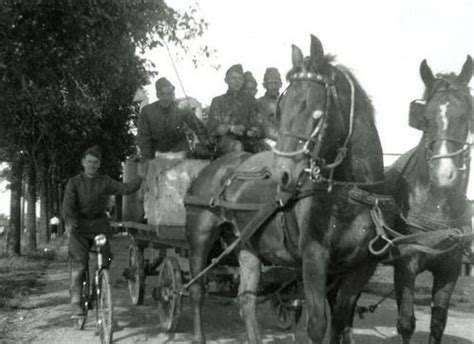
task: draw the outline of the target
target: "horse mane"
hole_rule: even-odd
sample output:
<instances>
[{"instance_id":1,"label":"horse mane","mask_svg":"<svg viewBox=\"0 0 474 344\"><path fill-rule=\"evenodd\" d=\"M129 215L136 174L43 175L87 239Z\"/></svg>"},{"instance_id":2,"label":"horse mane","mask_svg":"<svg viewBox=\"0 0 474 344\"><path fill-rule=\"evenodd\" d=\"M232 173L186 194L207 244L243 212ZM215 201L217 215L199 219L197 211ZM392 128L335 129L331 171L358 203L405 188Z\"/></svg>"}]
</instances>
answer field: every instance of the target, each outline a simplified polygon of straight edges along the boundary
<instances>
[{"instance_id":1,"label":"horse mane","mask_svg":"<svg viewBox=\"0 0 474 344\"><path fill-rule=\"evenodd\" d=\"M368 117L369 120L373 123L375 123L375 111L374 107L370 98L366 92L362 87L360 83L353 73L348 67L339 64L335 65L334 63L336 60L336 56L331 54L326 54L324 57L323 63L320 68L322 70L331 69L338 70L348 75L352 82L355 88L355 94L359 94L360 96L356 98L356 109L362 110ZM285 76L288 83L292 75L296 73L301 72L302 68L301 66L291 68ZM308 71L313 69L311 65L310 58L306 56L304 63L304 68Z\"/></svg>"}]
</instances>

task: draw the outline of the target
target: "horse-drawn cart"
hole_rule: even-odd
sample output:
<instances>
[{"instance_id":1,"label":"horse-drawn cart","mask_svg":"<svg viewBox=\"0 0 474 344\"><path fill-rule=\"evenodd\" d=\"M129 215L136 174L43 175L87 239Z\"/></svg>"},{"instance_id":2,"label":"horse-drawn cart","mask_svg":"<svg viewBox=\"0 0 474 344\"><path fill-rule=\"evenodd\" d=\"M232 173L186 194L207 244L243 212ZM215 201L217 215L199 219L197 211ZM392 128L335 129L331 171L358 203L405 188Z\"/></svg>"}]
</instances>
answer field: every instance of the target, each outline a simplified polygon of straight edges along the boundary
<instances>
[{"instance_id":1,"label":"horse-drawn cart","mask_svg":"<svg viewBox=\"0 0 474 344\"><path fill-rule=\"evenodd\" d=\"M151 290L153 298L157 303L160 327L164 331L173 331L177 328L183 297L188 296L188 288L196 279L191 279L188 260L189 249L185 233L185 212L183 198L194 176L208 162L200 160L159 158L148 163L145 185L138 195L126 196L123 200L123 221L114 222L113 225L128 233L130 240L128 252L128 266L123 273L128 282L129 292L133 305L143 304L145 292L150 288L146 284L147 276L157 276ZM296 324L302 314L301 275L300 269L277 266L262 266L262 282L258 294L258 302L269 302L277 324L281 329L290 329ZM222 239L214 248L209 262L212 266L204 275L206 290L210 294L226 297L235 297L238 291L239 279L238 262L234 254L228 254L233 249ZM124 179L129 181L137 172L137 162L127 161L125 168ZM146 260L146 256L154 257Z\"/></svg>"}]
</instances>

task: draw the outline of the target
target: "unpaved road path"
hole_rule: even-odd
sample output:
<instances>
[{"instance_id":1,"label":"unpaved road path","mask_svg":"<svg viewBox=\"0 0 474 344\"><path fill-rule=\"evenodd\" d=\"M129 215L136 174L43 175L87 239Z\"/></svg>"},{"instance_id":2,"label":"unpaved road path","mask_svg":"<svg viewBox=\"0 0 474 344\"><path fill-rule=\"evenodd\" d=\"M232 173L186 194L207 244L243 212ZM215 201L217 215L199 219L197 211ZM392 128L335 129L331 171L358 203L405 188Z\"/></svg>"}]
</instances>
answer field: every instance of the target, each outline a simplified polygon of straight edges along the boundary
<instances>
[{"instance_id":1,"label":"unpaved road path","mask_svg":"<svg viewBox=\"0 0 474 344\"><path fill-rule=\"evenodd\" d=\"M94 332L93 316L89 320L84 331L73 330L69 314L67 285L68 281L67 263L63 261L56 261L50 264L44 278L44 286L32 295L18 310L0 310L0 343L41 343L45 344L60 343L81 343L88 344L100 342ZM113 243L115 259L111 270L116 322L114 336L114 343L191 343L192 321L189 303L185 299L177 333L170 334L160 333L157 324L157 311L150 294L152 287L148 288L143 306L132 306L128 295L127 284L121 274L126 261L126 244L124 238ZM245 329L238 313L238 308L233 300L213 297L205 299L204 320L208 343L245 343ZM357 343L366 344L394 344L400 342L395 330L396 316L396 307L393 299L388 299L379 306L375 314L367 314L364 320L355 319L355 335ZM474 344L474 313L455 307L450 310L448 323L445 333L443 344ZM307 343L303 315L302 320L294 331L284 332L276 328L268 307L265 303L259 307L259 319L266 343ZM417 305L416 309L417 329L412 343L426 343L429 329L429 305ZM381 297L365 293L358 304L369 305L378 301ZM154 282L151 277L147 282L147 287Z\"/></svg>"}]
</instances>

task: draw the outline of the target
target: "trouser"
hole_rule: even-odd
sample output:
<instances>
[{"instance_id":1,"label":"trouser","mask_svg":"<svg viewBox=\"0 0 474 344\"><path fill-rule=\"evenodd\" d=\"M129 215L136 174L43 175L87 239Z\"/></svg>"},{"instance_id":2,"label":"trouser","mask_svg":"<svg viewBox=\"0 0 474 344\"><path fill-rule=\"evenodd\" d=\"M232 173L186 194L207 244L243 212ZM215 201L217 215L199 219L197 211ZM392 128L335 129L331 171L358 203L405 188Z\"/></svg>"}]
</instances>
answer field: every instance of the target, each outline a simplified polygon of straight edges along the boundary
<instances>
[{"instance_id":1,"label":"trouser","mask_svg":"<svg viewBox=\"0 0 474 344\"><path fill-rule=\"evenodd\" d=\"M89 252L93 245L94 234L88 235L84 235L73 231L69 237L68 247L69 251L70 273L70 289L69 287L71 303L77 303L81 302L81 297L82 285L84 281L86 268L88 268ZM101 250L104 258L103 260L106 265L109 262L112 256L110 248L110 237L108 237L107 243Z\"/></svg>"}]
</instances>

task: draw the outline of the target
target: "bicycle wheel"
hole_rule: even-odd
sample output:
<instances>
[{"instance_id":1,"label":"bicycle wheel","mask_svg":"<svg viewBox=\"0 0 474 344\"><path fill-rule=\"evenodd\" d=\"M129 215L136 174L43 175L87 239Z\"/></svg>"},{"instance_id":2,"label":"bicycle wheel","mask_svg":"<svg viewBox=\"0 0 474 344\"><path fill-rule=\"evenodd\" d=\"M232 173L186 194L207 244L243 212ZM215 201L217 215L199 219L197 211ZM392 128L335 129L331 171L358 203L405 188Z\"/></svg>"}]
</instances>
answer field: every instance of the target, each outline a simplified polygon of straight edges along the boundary
<instances>
[{"instance_id":1,"label":"bicycle wheel","mask_svg":"<svg viewBox=\"0 0 474 344\"><path fill-rule=\"evenodd\" d=\"M97 307L96 311L97 319L97 325L101 341L101 343L105 343L108 344L112 342L113 328L113 306L112 299L111 288L109 280L109 271L106 269L102 269L99 273L99 288L97 288Z\"/></svg>"}]
</instances>

